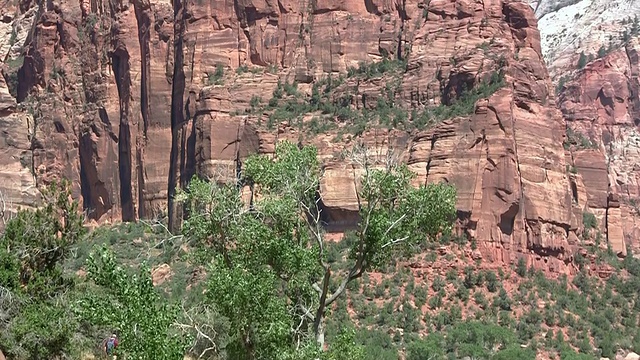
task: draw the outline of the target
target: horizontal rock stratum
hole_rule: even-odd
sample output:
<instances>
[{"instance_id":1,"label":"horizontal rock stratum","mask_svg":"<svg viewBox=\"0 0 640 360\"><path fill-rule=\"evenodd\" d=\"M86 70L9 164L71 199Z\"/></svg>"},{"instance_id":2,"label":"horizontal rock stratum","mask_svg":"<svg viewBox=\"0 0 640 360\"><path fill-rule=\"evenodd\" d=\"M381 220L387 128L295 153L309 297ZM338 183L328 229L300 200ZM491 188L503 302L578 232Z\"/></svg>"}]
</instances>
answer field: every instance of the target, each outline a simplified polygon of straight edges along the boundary
<instances>
[{"instance_id":1,"label":"horizontal rock stratum","mask_svg":"<svg viewBox=\"0 0 640 360\"><path fill-rule=\"evenodd\" d=\"M106 2L58 0L41 5L24 0L17 7L1 9L8 27L2 42L6 83L1 84L0 148L3 152L0 189L13 205L34 205L37 197L34 189L61 176L73 180L74 190L90 217L100 222L164 216L167 208L168 182L182 185L193 175L233 178L248 154L272 152L276 142L285 139L317 145L325 171L321 189L329 230L343 231L356 221L356 168L340 154L361 141L375 157L391 154L418 173L417 183L448 181L457 186L460 227L476 241L486 260L510 263L523 256L529 264L555 272L571 271L570 261L579 245L584 210L602 208L610 192L594 184L605 193L592 192L586 176L578 183L568 168L579 160L568 161L563 146L566 124L555 103L555 94L542 55L536 17L528 3L508 0L354 1L260 0L163 2L159 1ZM348 132L339 115L325 131L300 131L299 123L317 127L318 112L300 115L297 121L267 121L273 111L290 111L276 98L270 111L266 105L285 84L298 83L296 91L305 100L314 97L314 84L343 74L341 81L326 98L341 109L376 109L381 102L412 115L426 108L454 105L470 89L477 89L498 73L504 77L504 85L476 103L470 114L459 114L419 129L391 130L371 122L365 131ZM363 75L351 69L383 60L402 64L402 69ZM624 233L607 230L605 221L602 231L615 252L625 252ZM600 161L586 160L584 168L598 174Z\"/></svg>"}]
</instances>

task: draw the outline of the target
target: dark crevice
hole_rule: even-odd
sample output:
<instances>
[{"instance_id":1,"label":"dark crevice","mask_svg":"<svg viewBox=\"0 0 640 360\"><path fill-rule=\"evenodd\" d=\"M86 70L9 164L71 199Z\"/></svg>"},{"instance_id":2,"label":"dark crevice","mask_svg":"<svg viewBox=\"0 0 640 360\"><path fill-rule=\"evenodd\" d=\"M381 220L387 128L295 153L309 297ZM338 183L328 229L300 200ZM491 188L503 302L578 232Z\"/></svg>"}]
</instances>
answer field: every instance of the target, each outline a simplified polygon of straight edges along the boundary
<instances>
[{"instance_id":1,"label":"dark crevice","mask_svg":"<svg viewBox=\"0 0 640 360\"><path fill-rule=\"evenodd\" d=\"M378 8L374 3L373 0L364 0L367 12L376 15L381 15L381 13Z\"/></svg>"},{"instance_id":2,"label":"dark crevice","mask_svg":"<svg viewBox=\"0 0 640 360\"><path fill-rule=\"evenodd\" d=\"M80 168L81 194L83 202L83 209L86 213L88 218L96 220L98 219L113 207L110 195L103 182L99 180L98 172L96 167L95 160L97 157L97 149L90 132L85 132L79 138L79 152Z\"/></svg>"},{"instance_id":3,"label":"dark crevice","mask_svg":"<svg viewBox=\"0 0 640 360\"><path fill-rule=\"evenodd\" d=\"M425 183L427 182L429 175L431 167L431 163L433 155L433 151L435 147L435 145L437 141L437 137L438 136L434 135L433 136L431 139L429 158L426 165L426 170Z\"/></svg>"},{"instance_id":4,"label":"dark crevice","mask_svg":"<svg viewBox=\"0 0 640 360\"><path fill-rule=\"evenodd\" d=\"M279 10L281 14L287 14L288 12L284 6L283 6L281 1L279 0L278 0L278 4Z\"/></svg>"},{"instance_id":5,"label":"dark crevice","mask_svg":"<svg viewBox=\"0 0 640 360\"><path fill-rule=\"evenodd\" d=\"M118 162L120 186L120 197L122 209L122 221L135 221L135 214L132 192L131 134L130 129L130 105L131 97L130 90L131 82L130 75L129 54L123 47L119 47L111 54L113 70L118 91L120 110L120 117L118 149Z\"/></svg>"},{"instance_id":6,"label":"dark crevice","mask_svg":"<svg viewBox=\"0 0 640 360\"><path fill-rule=\"evenodd\" d=\"M147 12L148 8L142 8L144 1L135 1L135 11L138 29L138 38L140 46L141 60L140 102L143 125L143 135L146 139L149 123L150 106L149 102L150 84L150 49L149 45L150 39L150 34L151 20Z\"/></svg>"},{"instance_id":7,"label":"dark crevice","mask_svg":"<svg viewBox=\"0 0 640 360\"><path fill-rule=\"evenodd\" d=\"M184 15L186 11L185 4L186 0L174 0L173 4L174 10L174 65L172 81L171 122L171 148L168 181L168 206L169 228L170 232L176 232L179 228L180 224L179 220L180 218L178 205L175 201L176 187L178 184L181 147L184 130L184 93L186 85L184 69L184 57L183 48L184 44L185 22Z\"/></svg>"},{"instance_id":8,"label":"dark crevice","mask_svg":"<svg viewBox=\"0 0 640 360\"><path fill-rule=\"evenodd\" d=\"M510 236L512 235L515 223L515 219L519 211L519 203L512 203L507 211L502 214L501 213L499 226L503 234Z\"/></svg>"},{"instance_id":9,"label":"dark crevice","mask_svg":"<svg viewBox=\"0 0 640 360\"><path fill-rule=\"evenodd\" d=\"M456 74L452 74L449 78L447 83L442 90L442 95L441 100L442 104L449 106L451 105L465 93L465 92L474 88L475 80L474 75L467 73L460 73Z\"/></svg>"},{"instance_id":10,"label":"dark crevice","mask_svg":"<svg viewBox=\"0 0 640 360\"><path fill-rule=\"evenodd\" d=\"M567 258L564 255L565 251L564 247L555 248L543 247L537 244L532 244L531 249L535 254L543 258L547 258L551 257L559 259Z\"/></svg>"},{"instance_id":11,"label":"dark crevice","mask_svg":"<svg viewBox=\"0 0 640 360\"><path fill-rule=\"evenodd\" d=\"M190 116L190 109L195 109L196 96L195 92L191 92L186 104L185 109L187 112L187 120L191 121L191 125L188 136L186 136L186 143L183 149L184 156L181 179L181 186L185 187L196 173L196 134L197 136L196 118Z\"/></svg>"},{"instance_id":12,"label":"dark crevice","mask_svg":"<svg viewBox=\"0 0 640 360\"><path fill-rule=\"evenodd\" d=\"M407 19L406 6L406 0L402 0L402 6L397 8L399 17L401 19L400 30L398 36L397 52L396 57L398 60L402 60L405 56L409 55L404 53L402 45L403 45L403 37L405 30L405 23Z\"/></svg>"},{"instance_id":13,"label":"dark crevice","mask_svg":"<svg viewBox=\"0 0 640 360\"><path fill-rule=\"evenodd\" d=\"M528 21L525 15L520 12L516 9L513 8L513 4L509 3L504 3L502 9L503 15L505 20L510 26L513 29L521 29L526 28L531 26Z\"/></svg>"},{"instance_id":14,"label":"dark crevice","mask_svg":"<svg viewBox=\"0 0 640 360\"><path fill-rule=\"evenodd\" d=\"M110 120L106 111L103 107L99 108L98 109L98 115L101 121L107 129L109 137L115 142L117 143L119 141L118 137L113 131L112 125Z\"/></svg>"},{"instance_id":15,"label":"dark crevice","mask_svg":"<svg viewBox=\"0 0 640 360\"><path fill-rule=\"evenodd\" d=\"M138 191L138 214L140 218L146 217L146 212L144 198L145 187L143 146L144 148L147 138L150 119L150 103L149 99L151 74L150 76L150 30L152 22L148 12L150 9L150 3L140 0L134 2L134 9L136 17L138 29L138 37L141 57L140 60L141 69L140 92L140 102L142 122L142 139L138 138L136 142L136 171Z\"/></svg>"},{"instance_id":16,"label":"dark crevice","mask_svg":"<svg viewBox=\"0 0 640 360\"><path fill-rule=\"evenodd\" d=\"M573 200L577 203L578 203L578 195L577 186L574 180L573 179L570 183Z\"/></svg>"}]
</instances>

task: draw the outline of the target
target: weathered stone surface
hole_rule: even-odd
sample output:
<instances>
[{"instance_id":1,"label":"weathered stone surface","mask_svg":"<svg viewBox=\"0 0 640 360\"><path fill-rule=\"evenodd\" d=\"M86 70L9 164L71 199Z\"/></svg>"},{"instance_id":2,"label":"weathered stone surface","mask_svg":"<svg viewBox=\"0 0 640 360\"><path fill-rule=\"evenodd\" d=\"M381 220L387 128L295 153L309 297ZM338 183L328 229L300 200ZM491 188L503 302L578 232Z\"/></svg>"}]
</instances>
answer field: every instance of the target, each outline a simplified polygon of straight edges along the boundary
<instances>
[{"instance_id":1,"label":"weathered stone surface","mask_svg":"<svg viewBox=\"0 0 640 360\"><path fill-rule=\"evenodd\" d=\"M637 129L637 125L640 121L640 83L638 79L639 67L638 52L640 41L636 38L629 42L625 47L587 65L573 81L568 82L559 97L559 106L567 120L572 137L579 140L570 147L570 156L576 171L580 174L586 188L587 196L587 209L583 205L583 210L592 209L604 227L609 244L623 257L626 253L626 245L636 247L638 230L635 218L638 214L635 204L640 204L640 165L638 161L640 154L640 134Z\"/></svg>"},{"instance_id":2,"label":"weathered stone surface","mask_svg":"<svg viewBox=\"0 0 640 360\"><path fill-rule=\"evenodd\" d=\"M444 181L457 185L460 228L477 240L481 254L494 261L513 262L523 256L529 264L565 273L582 225L580 210L588 206L609 209L607 188L601 194L590 190L592 182L600 188L607 182L606 168L574 153L575 167L596 169L594 178L585 171L570 181L563 142L565 122L554 103L552 86L543 60L536 17L527 3L508 0L445 0L393 2L385 1L297 1L183 2L175 18L171 3L163 1L98 4L61 0L37 19L19 76L18 102L37 105L34 145L29 145L37 186L63 176L74 181L74 191L93 220L162 216L166 208L168 179L182 185L195 174L231 181L247 155L255 152L272 153L275 143L284 139L317 145L325 173L320 189L330 230L340 231L356 223L358 166L342 156L341 151L363 142L378 163L390 157L405 162L417 173L416 184ZM279 82L298 80L300 92L310 94L315 81L363 62L379 61L383 56L408 58L406 69L395 78L347 79L337 92L352 95L350 107L374 106L393 80L399 84L394 105L412 110L449 103L466 89L480 83L498 69L504 70L506 87L478 102L473 115L450 119L421 132L370 130L358 136L339 133L343 140L335 141L336 133L309 136L286 122L267 129L264 114L244 112L256 101L268 102ZM572 102L582 104L584 99L617 104L615 76L607 78L612 85ZM587 118L600 114L575 106L576 117Z\"/></svg>"},{"instance_id":3,"label":"weathered stone surface","mask_svg":"<svg viewBox=\"0 0 640 360\"><path fill-rule=\"evenodd\" d=\"M170 278L173 274L172 270L168 264L164 263L164 264L159 265L153 269L152 269L151 273L152 281L153 285L156 286L160 285Z\"/></svg>"},{"instance_id":4,"label":"weathered stone surface","mask_svg":"<svg viewBox=\"0 0 640 360\"><path fill-rule=\"evenodd\" d=\"M528 0L538 18L544 55L552 76L556 80L571 74L576 69L580 55L583 51L587 59L595 59L600 51L619 48L624 41L624 33L629 34L633 28L633 17L640 12L640 3L634 1L612 0Z\"/></svg>"}]
</instances>

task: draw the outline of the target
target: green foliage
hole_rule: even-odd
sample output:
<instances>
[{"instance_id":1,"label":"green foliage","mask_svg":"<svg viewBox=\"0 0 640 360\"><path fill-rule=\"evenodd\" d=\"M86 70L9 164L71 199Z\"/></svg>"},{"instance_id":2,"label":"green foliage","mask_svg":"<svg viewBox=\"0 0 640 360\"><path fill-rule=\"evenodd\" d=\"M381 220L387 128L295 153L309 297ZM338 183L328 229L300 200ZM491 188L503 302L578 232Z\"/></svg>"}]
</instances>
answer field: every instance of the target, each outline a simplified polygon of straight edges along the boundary
<instances>
[{"instance_id":1,"label":"green foliage","mask_svg":"<svg viewBox=\"0 0 640 360\"><path fill-rule=\"evenodd\" d=\"M4 234L0 239L0 246L6 253L3 260L4 266L8 271L0 274L0 278L13 279L8 282L12 291L20 291L33 298L45 299L69 286L63 277L61 263L69 256L71 248L86 232L83 226L83 217L79 210L78 203L71 200L71 191L67 181L60 184L55 183L48 188L41 191L46 205L33 211L29 210L20 210L16 216L7 223ZM14 271L19 263L19 290Z\"/></svg>"},{"instance_id":2,"label":"green foliage","mask_svg":"<svg viewBox=\"0 0 640 360\"><path fill-rule=\"evenodd\" d=\"M400 128L408 130L425 128L446 119L458 116L466 116L473 113L477 101L490 95L505 85L503 71L492 72L489 78L479 82L473 88L463 91L457 98L451 99L437 107L424 109L419 113L417 108L410 112L397 104L397 95L401 89L402 77L406 64L403 60L385 60L367 65L362 64L358 69L351 68L346 78L357 77L365 81L372 78L383 76L388 78L379 96L363 95L357 101L362 101L362 108L357 109L353 108L356 98L350 87L341 85L346 81L343 77L326 77L313 84L310 98L303 96L293 84L279 82L266 108L261 109L269 113L267 127L272 128L276 123L286 121L292 126L297 126L312 133L321 133L335 128L339 122L344 124L344 130L357 135L372 127ZM314 114L312 120L302 123L303 115Z\"/></svg>"},{"instance_id":3,"label":"green foliage","mask_svg":"<svg viewBox=\"0 0 640 360\"><path fill-rule=\"evenodd\" d=\"M535 359L535 352L530 349L522 349L519 345L514 332L510 329L493 324L474 321L463 321L455 324L446 332L446 337L439 333L433 333L426 337L410 343L407 347L407 360L421 360L455 358L462 358L467 357L481 359Z\"/></svg>"},{"instance_id":4,"label":"green foliage","mask_svg":"<svg viewBox=\"0 0 640 360\"><path fill-rule=\"evenodd\" d=\"M586 212L583 212L583 225L586 230L592 229L596 229L598 225L597 220L594 214L589 212L584 211Z\"/></svg>"},{"instance_id":5,"label":"green foliage","mask_svg":"<svg viewBox=\"0 0 640 360\"><path fill-rule=\"evenodd\" d=\"M497 291L497 290L499 286L499 282L497 277L493 271L490 270L485 273L486 286L488 291L492 293Z\"/></svg>"},{"instance_id":6,"label":"green foliage","mask_svg":"<svg viewBox=\"0 0 640 360\"><path fill-rule=\"evenodd\" d=\"M360 62L358 68L350 67L347 70L347 77L361 76L365 79L369 79L379 77L386 73L394 71L399 71L404 72L407 65L406 59L402 60L399 59L391 60L385 57L382 61L369 63Z\"/></svg>"},{"instance_id":7,"label":"green foliage","mask_svg":"<svg viewBox=\"0 0 640 360\"><path fill-rule=\"evenodd\" d=\"M511 307L512 301L504 288L501 288L497 297L494 298L493 306L498 308L501 310L506 311L510 311Z\"/></svg>"},{"instance_id":8,"label":"green foliage","mask_svg":"<svg viewBox=\"0 0 640 360\"><path fill-rule=\"evenodd\" d=\"M434 334L410 343L407 347L407 360L427 360L440 359L444 357L444 353L442 343L444 343L444 338L439 334Z\"/></svg>"},{"instance_id":9,"label":"green foliage","mask_svg":"<svg viewBox=\"0 0 640 360\"><path fill-rule=\"evenodd\" d=\"M475 105L477 101L483 98L487 98L505 85L504 75L502 71L496 71L491 74L488 80L484 80L472 88L464 91L459 98L451 100L450 104L442 104L435 108L431 109L427 108L416 118L411 120L417 124L416 127L419 128L431 122L438 122L447 119L460 116L467 116L473 114L475 109Z\"/></svg>"},{"instance_id":10,"label":"green foliage","mask_svg":"<svg viewBox=\"0 0 640 360\"><path fill-rule=\"evenodd\" d=\"M90 254L87 263L87 272L92 281L100 287L100 291L91 291L76 303L75 310L82 319L93 324L116 330L120 342L115 354L136 359L183 359L186 348L186 341L176 329L172 328L175 324L178 314L178 308L165 302L153 286L150 271L144 264L138 273L130 275L119 263L104 244L100 249Z\"/></svg>"},{"instance_id":11,"label":"green foliage","mask_svg":"<svg viewBox=\"0 0 640 360\"><path fill-rule=\"evenodd\" d=\"M15 98L17 97L17 93L19 82L18 73L24 62L24 56L20 56L15 59L7 59L5 64L7 65L5 72L5 77L8 89L10 94Z\"/></svg>"},{"instance_id":12,"label":"green foliage","mask_svg":"<svg viewBox=\"0 0 640 360\"><path fill-rule=\"evenodd\" d=\"M603 46L601 46L598 51L597 56L597 58L603 58L607 53L607 49Z\"/></svg>"},{"instance_id":13,"label":"green foliage","mask_svg":"<svg viewBox=\"0 0 640 360\"><path fill-rule=\"evenodd\" d=\"M527 273L526 261L525 260L523 257L519 257L517 262L516 269L516 273L521 277L525 277Z\"/></svg>"},{"instance_id":14,"label":"green foliage","mask_svg":"<svg viewBox=\"0 0 640 360\"><path fill-rule=\"evenodd\" d=\"M53 358L68 355L72 352L71 340L77 324L65 305L74 287L74 282L63 274L63 262L70 254L71 248L86 233L82 223L83 217L78 208L78 202L72 201L69 183L63 181L41 190L46 206L33 210L22 210L6 224L5 232L0 239L0 325L0 349L13 359L34 359Z\"/></svg>"},{"instance_id":15,"label":"green foliage","mask_svg":"<svg viewBox=\"0 0 640 360\"><path fill-rule=\"evenodd\" d=\"M585 56L584 52L585 51L581 52L578 60L577 67L578 69L582 69L586 66L587 62L587 57Z\"/></svg>"},{"instance_id":16,"label":"green foliage","mask_svg":"<svg viewBox=\"0 0 640 360\"><path fill-rule=\"evenodd\" d=\"M568 75L564 75L559 78L556 88L555 94L558 95L560 94L565 87L566 83L570 78Z\"/></svg>"},{"instance_id":17,"label":"green foliage","mask_svg":"<svg viewBox=\"0 0 640 360\"><path fill-rule=\"evenodd\" d=\"M215 69L213 73L209 74L208 79L208 85L220 85L223 83L224 73L224 65L220 64L216 64Z\"/></svg>"},{"instance_id":18,"label":"green foliage","mask_svg":"<svg viewBox=\"0 0 640 360\"><path fill-rule=\"evenodd\" d=\"M72 336L77 329L78 323L66 307L47 302L26 304L20 310L19 316L14 317L8 325L10 333L0 335L0 345L9 357L16 359L46 359L66 354L70 354L72 345Z\"/></svg>"},{"instance_id":19,"label":"green foliage","mask_svg":"<svg viewBox=\"0 0 640 360\"><path fill-rule=\"evenodd\" d=\"M294 344L323 343L326 312L346 291L349 283L359 278L369 270L383 268L395 256L412 254L419 249L417 245L450 231L455 214L455 188L444 184L432 184L415 189L411 184L414 174L405 166L392 165L382 170L371 169L366 155L357 148L351 156L365 165L365 173L361 181L361 222L347 250L348 267L334 268L328 260L337 258L325 243L321 220L321 210L316 199L321 174L315 147L298 148L295 144L284 142L277 145L274 158L260 155L248 158L244 163L243 182L260 194L252 199L250 208L246 207L237 188L196 179L191 182L186 192L180 192L179 197L187 206L190 216L184 223L183 232L202 256L198 256L202 264L209 264L208 299L231 323L231 339L227 351L237 357L263 359L290 358L295 352Z\"/></svg>"},{"instance_id":20,"label":"green foliage","mask_svg":"<svg viewBox=\"0 0 640 360\"><path fill-rule=\"evenodd\" d=\"M575 131L572 128L568 127L566 129L566 136L565 140L563 144L565 149L569 150L572 146L578 149L598 149L598 144L585 136L585 135L579 132Z\"/></svg>"},{"instance_id":21,"label":"green foliage","mask_svg":"<svg viewBox=\"0 0 640 360\"><path fill-rule=\"evenodd\" d=\"M321 359L326 360L362 360L366 359L364 350L365 350L363 346L356 343L356 333L355 329L350 328L346 329L343 329L339 335L334 340L326 353L324 353Z\"/></svg>"}]
</instances>

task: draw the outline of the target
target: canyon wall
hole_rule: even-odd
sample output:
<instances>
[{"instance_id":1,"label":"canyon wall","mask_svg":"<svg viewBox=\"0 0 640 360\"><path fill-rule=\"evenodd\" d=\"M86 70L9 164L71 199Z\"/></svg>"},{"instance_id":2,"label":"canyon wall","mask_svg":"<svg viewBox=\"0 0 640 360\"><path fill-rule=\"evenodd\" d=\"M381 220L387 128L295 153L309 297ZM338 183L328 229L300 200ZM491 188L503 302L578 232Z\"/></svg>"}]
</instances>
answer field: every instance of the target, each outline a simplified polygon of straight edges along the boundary
<instances>
[{"instance_id":1,"label":"canyon wall","mask_svg":"<svg viewBox=\"0 0 640 360\"><path fill-rule=\"evenodd\" d=\"M4 55L2 100L11 92L19 104L9 97L0 125L4 152L1 189L16 203L33 204L37 196L32 190L60 177L71 179L90 220L113 221L165 216L169 184L185 184L193 174L232 180L245 157L254 152L271 153L276 142L284 139L317 145L326 172L321 188L329 230L342 231L356 222L355 178L358 168L341 153L360 142L367 144L370 152L381 160L389 155L407 163L418 175L417 184L443 180L457 185L460 228L474 238L485 259L510 263L523 256L529 264L555 272L572 271L571 259L581 244L583 213L593 208L609 217L601 223L605 239L617 253L624 254L633 225L621 233L605 229L614 219L616 195L603 188L601 167L588 170L598 176L575 175L569 167L581 168L579 151L572 157L564 153L565 122L555 103L554 89L544 62L536 16L527 3L509 0L439 0L423 1L357 0L224 0L134 1L60 0L38 3L27 0L2 10L7 32L0 47ZM300 131L288 120L265 126L267 111L246 111L257 103L268 102L283 83L297 83L299 92L311 96L318 81L385 58L404 64L401 71L369 76L348 76L334 92L341 96L334 99L340 106L358 109L371 106L393 89L393 107L417 112L427 107L452 106L468 89L477 88L498 73L504 77L504 86L477 103L470 115L455 116L422 129L408 131L371 126L367 130L349 134L343 126L312 134ZM584 168L595 164L586 157ZM312 113L302 119L313 122Z\"/></svg>"},{"instance_id":2,"label":"canyon wall","mask_svg":"<svg viewBox=\"0 0 640 360\"><path fill-rule=\"evenodd\" d=\"M640 133L637 128L640 123L640 64L639 60L640 46L640 38L634 38L623 47L602 58L590 63L583 69L578 71L575 78L564 84L559 97L559 105L567 122L569 140L566 145L568 162L573 173L571 177L575 187L583 189L580 195L593 211L601 225L607 229L609 241L615 248L623 248L627 244L632 244L638 237L637 219L640 202Z\"/></svg>"},{"instance_id":3,"label":"canyon wall","mask_svg":"<svg viewBox=\"0 0 640 360\"><path fill-rule=\"evenodd\" d=\"M620 48L622 43L628 41L633 34L637 35L640 30L640 1L634 0L528 0L533 8L538 19L544 57L553 79L558 80L562 77L568 78L571 72L578 67L580 54L584 53L587 59L599 57L604 53Z\"/></svg>"}]
</instances>

